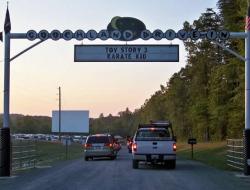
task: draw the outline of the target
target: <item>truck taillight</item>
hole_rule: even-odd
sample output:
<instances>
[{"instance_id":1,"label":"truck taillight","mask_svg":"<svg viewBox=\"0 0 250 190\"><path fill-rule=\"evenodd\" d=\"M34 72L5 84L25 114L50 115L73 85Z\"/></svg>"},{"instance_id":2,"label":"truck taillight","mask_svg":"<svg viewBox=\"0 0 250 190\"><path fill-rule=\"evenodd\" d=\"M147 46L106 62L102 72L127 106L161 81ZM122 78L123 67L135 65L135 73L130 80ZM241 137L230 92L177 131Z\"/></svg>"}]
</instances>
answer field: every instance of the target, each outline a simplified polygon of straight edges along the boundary
<instances>
[{"instance_id":1,"label":"truck taillight","mask_svg":"<svg viewBox=\"0 0 250 190\"><path fill-rule=\"evenodd\" d=\"M173 143L173 151L176 151L177 148L176 143Z\"/></svg>"},{"instance_id":2,"label":"truck taillight","mask_svg":"<svg viewBox=\"0 0 250 190\"><path fill-rule=\"evenodd\" d=\"M137 150L137 145L138 144L134 143L132 145L132 149L135 153Z\"/></svg>"},{"instance_id":3,"label":"truck taillight","mask_svg":"<svg viewBox=\"0 0 250 190\"><path fill-rule=\"evenodd\" d=\"M87 143L83 146L86 148L92 147L92 144Z\"/></svg>"}]
</instances>

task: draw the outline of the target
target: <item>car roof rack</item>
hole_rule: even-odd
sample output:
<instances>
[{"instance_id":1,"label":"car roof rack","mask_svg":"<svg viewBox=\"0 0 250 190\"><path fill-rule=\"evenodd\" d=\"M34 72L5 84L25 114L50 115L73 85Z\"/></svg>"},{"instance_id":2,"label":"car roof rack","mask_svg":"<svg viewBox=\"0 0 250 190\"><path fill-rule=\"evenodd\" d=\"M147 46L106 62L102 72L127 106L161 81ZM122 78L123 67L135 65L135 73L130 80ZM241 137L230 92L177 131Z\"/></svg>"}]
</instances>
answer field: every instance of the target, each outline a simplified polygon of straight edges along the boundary
<instances>
[{"instance_id":1,"label":"car roof rack","mask_svg":"<svg viewBox=\"0 0 250 190\"><path fill-rule=\"evenodd\" d=\"M169 121L150 121L150 124L140 124L138 125L138 129L143 128L167 128L172 126L171 122Z\"/></svg>"},{"instance_id":2,"label":"car roof rack","mask_svg":"<svg viewBox=\"0 0 250 190\"><path fill-rule=\"evenodd\" d=\"M151 124L158 125L171 125L171 122L169 121L150 121Z\"/></svg>"}]
</instances>

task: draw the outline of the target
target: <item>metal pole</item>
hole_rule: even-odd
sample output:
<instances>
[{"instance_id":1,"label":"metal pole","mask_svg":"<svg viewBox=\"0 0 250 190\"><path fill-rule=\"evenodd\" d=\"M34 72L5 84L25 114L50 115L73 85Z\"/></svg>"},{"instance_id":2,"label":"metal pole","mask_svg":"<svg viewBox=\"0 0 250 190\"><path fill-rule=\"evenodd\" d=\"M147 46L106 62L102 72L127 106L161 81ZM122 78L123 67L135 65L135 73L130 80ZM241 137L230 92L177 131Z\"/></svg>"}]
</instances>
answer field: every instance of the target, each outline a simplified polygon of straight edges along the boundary
<instances>
[{"instance_id":1,"label":"metal pole","mask_svg":"<svg viewBox=\"0 0 250 190\"><path fill-rule=\"evenodd\" d=\"M68 137L66 137L66 161L68 158Z\"/></svg>"},{"instance_id":2,"label":"metal pole","mask_svg":"<svg viewBox=\"0 0 250 190\"><path fill-rule=\"evenodd\" d=\"M10 77L10 33L5 33L4 38L4 103L3 124L3 128L0 129L0 176L10 176L11 172L11 141L10 136L9 115L9 97Z\"/></svg>"},{"instance_id":3,"label":"metal pole","mask_svg":"<svg viewBox=\"0 0 250 190\"><path fill-rule=\"evenodd\" d=\"M9 128L9 96L10 78L10 40L9 33L7 33L6 35L5 33L4 44L4 107L3 124L3 128Z\"/></svg>"},{"instance_id":4,"label":"metal pole","mask_svg":"<svg viewBox=\"0 0 250 190\"><path fill-rule=\"evenodd\" d=\"M59 87L59 139L61 142L61 87Z\"/></svg>"},{"instance_id":5,"label":"metal pole","mask_svg":"<svg viewBox=\"0 0 250 190\"><path fill-rule=\"evenodd\" d=\"M192 161L194 158L194 146L195 145L191 144L192 150Z\"/></svg>"},{"instance_id":6,"label":"metal pole","mask_svg":"<svg viewBox=\"0 0 250 190\"><path fill-rule=\"evenodd\" d=\"M247 36L245 40L245 121L244 140L244 152L245 164L244 171L245 175L250 175L250 7L248 7L248 13L246 19L246 26L245 28Z\"/></svg>"},{"instance_id":7,"label":"metal pole","mask_svg":"<svg viewBox=\"0 0 250 190\"><path fill-rule=\"evenodd\" d=\"M214 43L223 49L224 49L230 53L238 58L242 61L245 61L245 58L232 50L223 45L216 41L214 41Z\"/></svg>"},{"instance_id":8,"label":"metal pole","mask_svg":"<svg viewBox=\"0 0 250 190\"><path fill-rule=\"evenodd\" d=\"M16 55L14 57L10 58L10 61L12 61L21 55L33 48L43 42L45 41L43 40L41 40L39 41L27 48Z\"/></svg>"}]
</instances>

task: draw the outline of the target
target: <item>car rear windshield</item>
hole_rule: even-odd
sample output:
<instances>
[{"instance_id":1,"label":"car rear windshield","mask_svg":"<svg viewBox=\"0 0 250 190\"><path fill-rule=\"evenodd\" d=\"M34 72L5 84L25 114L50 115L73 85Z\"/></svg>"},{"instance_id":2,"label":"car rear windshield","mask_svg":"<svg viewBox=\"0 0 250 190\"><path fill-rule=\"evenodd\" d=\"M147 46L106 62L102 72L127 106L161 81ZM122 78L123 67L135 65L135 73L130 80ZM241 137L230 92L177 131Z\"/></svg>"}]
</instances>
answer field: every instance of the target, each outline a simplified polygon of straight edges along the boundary
<instances>
[{"instance_id":1,"label":"car rear windshield","mask_svg":"<svg viewBox=\"0 0 250 190\"><path fill-rule=\"evenodd\" d=\"M136 139L134 139L138 141L143 140L150 140L148 141L157 140L170 140L172 137L171 133L168 129L156 130L146 129L148 130L139 130L136 135Z\"/></svg>"},{"instance_id":2,"label":"car rear windshield","mask_svg":"<svg viewBox=\"0 0 250 190\"><path fill-rule=\"evenodd\" d=\"M109 137L107 136L91 136L93 137L89 137L87 141L87 143L109 143L110 141Z\"/></svg>"}]
</instances>

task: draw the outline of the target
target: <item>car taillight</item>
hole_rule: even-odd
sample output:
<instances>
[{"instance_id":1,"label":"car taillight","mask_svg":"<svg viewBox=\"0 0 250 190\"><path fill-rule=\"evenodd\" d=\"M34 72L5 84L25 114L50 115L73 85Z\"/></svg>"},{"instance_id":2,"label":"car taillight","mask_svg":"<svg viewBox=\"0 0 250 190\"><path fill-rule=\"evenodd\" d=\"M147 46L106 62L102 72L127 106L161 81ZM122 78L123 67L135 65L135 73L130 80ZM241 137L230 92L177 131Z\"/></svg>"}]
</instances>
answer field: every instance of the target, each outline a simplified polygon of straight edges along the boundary
<instances>
[{"instance_id":1,"label":"car taillight","mask_svg":"<svg viewBox=\"0 0 250 190\"><path fill-rule=\"evenodd\" d=\"M132 145L132 149L135 153L137 150L137 145L138 144L134 143Z\"/></svg>"},{"instance_id":2,"label":"car taillight","mask_svg":"<svg viewBox=\"0 0 250 190\"><path fill-rule=\"evenodd\" d=\"M177 148L176 143L173 143L173 151L176 151Z\"/></svg>"},{"instance_id":3,"label":"car taillight","mask_svg":"<svg viewBox=\"0 0 250 190\"><path fill-rule=\"evenodd\" d=\"M85 147L86 148L92 147L92 144L87 143L84 145Z\"/></svg>"},{"instance_id":4,"label":"car taillight","mask_svg":"<svg viewBox=\"0 0 250 190\"><path fill-rule=\"evenodd\" d=\"M104 146L112 148L113 146L113 144L111 143L105 143Z\"/></svg>"}]
</instances>

